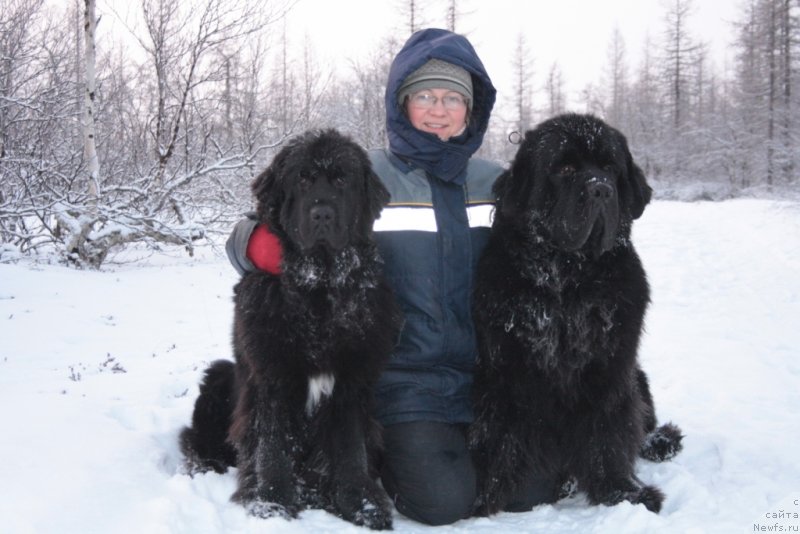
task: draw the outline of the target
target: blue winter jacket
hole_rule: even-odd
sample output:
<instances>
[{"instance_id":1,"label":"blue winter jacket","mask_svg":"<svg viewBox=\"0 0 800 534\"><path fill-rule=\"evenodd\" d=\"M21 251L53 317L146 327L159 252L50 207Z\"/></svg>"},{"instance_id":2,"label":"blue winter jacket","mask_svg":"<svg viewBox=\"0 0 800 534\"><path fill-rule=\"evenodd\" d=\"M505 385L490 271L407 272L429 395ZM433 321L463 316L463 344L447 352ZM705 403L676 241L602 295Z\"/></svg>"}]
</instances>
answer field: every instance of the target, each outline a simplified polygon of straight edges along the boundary
<instances>
[{"instance_id":1,"label":"blue winter jacket","mask_svg":"<svg viewBox=\"0 0 800 534\"><path fill-rule=\"evenodd\" d=\"M376 240L385 264L386 275L404 311L406 321L390 363L380 379L376 393L376 415L384 425L422 420L456 423L469 422L472 418L470 396L476 345L470 310L475 265L487 241L493 205L491 186L502 171L500 166L471 156L480 147L495 99L495 90L477 54L465 38L444 30L430 29L415 33L404 46L391 66L386 93L387 128L389 148L370 152L373 168L391 193L391 200L375 225ZM474 96L467 128L463 134L444 143L434 135L414 129L398 101L397 93L405 77L433 57L464 67L472 75Z\"/></svg>"}]
</instances>

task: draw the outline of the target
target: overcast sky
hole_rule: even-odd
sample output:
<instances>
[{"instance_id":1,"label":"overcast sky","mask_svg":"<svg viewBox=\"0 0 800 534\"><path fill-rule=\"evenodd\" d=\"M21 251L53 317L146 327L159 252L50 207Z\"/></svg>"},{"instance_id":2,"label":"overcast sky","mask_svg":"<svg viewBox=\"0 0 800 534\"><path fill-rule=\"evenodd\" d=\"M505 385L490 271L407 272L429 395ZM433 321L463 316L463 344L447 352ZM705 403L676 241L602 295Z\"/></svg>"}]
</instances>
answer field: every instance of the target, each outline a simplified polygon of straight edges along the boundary
<instances>
[{"instance_id":1,"label":"overcast sky","mask_svg":"<svg viewBox=\"0 0 800 534\"><path fill-rule=\"evenodd\" d=\"M613 29L618 26L623 35L631 70L635 69L645 37L648 33L654 41L659 40L664 30L665 0L460 0L464 10L470 12L456 30L469 36L500 91L511 91L511 65L517 36L520 31L524 33L534 59L534 88L541 87L553 61L559 63L571 98L588 83L597 83L600 79ZM299 0L287 21L290 37L300 40L307 31L321 56L332 62L338 57L357 57L374 48L386 32L395 32L401 25L397 0ZM690 28L693 38L710 43L713 60L720 71L732 63L730 41L733 33L730 22L738 17L741 0L694 0ZM444 0L430 0L424 9L429 26L444 27Z\"/></svg>"}]
</instances>

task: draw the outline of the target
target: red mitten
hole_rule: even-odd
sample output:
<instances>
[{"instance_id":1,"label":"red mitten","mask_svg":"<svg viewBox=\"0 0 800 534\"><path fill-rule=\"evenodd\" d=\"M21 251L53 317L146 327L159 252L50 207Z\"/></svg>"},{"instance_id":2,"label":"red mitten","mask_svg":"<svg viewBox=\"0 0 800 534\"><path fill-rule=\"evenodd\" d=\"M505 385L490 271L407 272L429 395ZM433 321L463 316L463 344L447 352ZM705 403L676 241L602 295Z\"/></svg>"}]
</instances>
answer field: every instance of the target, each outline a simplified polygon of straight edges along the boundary
<instances>
[{"instance_id":1,"label":"red mitten","mask_svg":"<svg viewBox=\"0 0 800 534\"><path fill-rule=\"evenodd\" d=\"M279 275L281 271L282 250L280 241L274 234L270 232L266 225L260 224L255 227L249 239L246 252L247 256L256 268L274 275Z\"/></svg>"}]
</instances>

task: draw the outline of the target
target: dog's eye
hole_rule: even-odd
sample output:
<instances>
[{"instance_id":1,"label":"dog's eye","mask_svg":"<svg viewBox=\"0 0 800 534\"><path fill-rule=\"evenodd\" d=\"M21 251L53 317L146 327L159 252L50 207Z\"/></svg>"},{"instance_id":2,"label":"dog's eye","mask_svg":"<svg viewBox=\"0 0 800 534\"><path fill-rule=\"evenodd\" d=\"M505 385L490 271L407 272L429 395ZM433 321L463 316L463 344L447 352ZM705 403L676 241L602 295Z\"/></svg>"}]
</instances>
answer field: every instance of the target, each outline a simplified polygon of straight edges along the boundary
<instances>
[{"instance_id":1,"label":"dog's eye","mask_svg":"<svg viewBox=\"0 0 800 534\"><path fill-rule=\"evenodd\" d=\"M298 183L301 189L303 190L307 190L312 186L313 182L313 181L310 177L306 176L300 176Z\"/></svg>"},{"instance_id":2,"label":"dog's eye","mask_svg":"<svg viewBox=\"0 0 800 534\"><path fill-rule=\"evenodd\" d=\"M558 174L564 176L568 176L574 174L576 171L576 167L570 164L565 164L560 166L559 165L557 172Z\"/></svg>"},{"instance_id":3,"label":"dog's eye","mask_svg":"<svg viewBox=\"0 0 800 534\"><path fill-rule=\"evenodd\" d=\"M332 178L331 182L334 186L338 188L342 188L346 185L346 181L344 177L342 176L337 176L333 178Z\"/></svg>"}]
</instances>

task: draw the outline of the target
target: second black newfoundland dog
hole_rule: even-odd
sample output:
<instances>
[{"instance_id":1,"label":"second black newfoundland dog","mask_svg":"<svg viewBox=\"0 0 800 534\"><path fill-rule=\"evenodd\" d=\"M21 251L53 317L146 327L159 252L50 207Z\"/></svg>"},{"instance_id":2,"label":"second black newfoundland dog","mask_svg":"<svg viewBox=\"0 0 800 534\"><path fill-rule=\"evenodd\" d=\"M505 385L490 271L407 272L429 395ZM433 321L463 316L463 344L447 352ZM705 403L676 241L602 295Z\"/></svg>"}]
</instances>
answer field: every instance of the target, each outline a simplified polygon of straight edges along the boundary
<instances>
[{"instance_id":1,"label":"second black newfoundland dog","mask_svg":"<svg viewBox=\"0 0 800 534\"><path fill-rule=\"evenodd\" d=\"M496 210L490 241L478 268L474 309L479 348L474 387L475 419L469 434L480 476L478 511L484 514L502 511L517 488L530 476L577 482L577 489L585 491L591 503L611 505L624 500L644 504L649 510L659 512L664 497L659 489L640 483L633 470L638 455L658 461L672 457L681 449L681 430L670 424L658 428L647 380L636 359L649 293L645 272L630 240L632 222L642 215L652 193L640 169L634 163L623 135L594 116L569 114L550 119L526 134L511 167L495 184ZM552 500L559 496L555 487Z\"/></svg>"},{"instance_id":2,"label":"second black newfoundland dog","mask_svg":"<svg viewBox=\"0 0 800 534\"><path fill-rule=\"evenodd\" d=\"M390 196L373 172L365 151L333 130L309 133L291 141L252 184L259 219L280 239L283 253L280 276L259 271L245 274L235 288L234 347L235 362L217 361L207 370L190 426L181 433L181 447L192 469L223 471L233 464L238 468L238 488L233 497L255 515L292 517L305 507L322 507L351 522L375 529L391 529L391 506L387 495L375 480L372 461L380 442L379 427L371 416L372 388L397 338L401 322L399 310L380 273L382 269L372 237L372 225Z\"/></svg>"}]
</instances>

